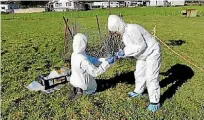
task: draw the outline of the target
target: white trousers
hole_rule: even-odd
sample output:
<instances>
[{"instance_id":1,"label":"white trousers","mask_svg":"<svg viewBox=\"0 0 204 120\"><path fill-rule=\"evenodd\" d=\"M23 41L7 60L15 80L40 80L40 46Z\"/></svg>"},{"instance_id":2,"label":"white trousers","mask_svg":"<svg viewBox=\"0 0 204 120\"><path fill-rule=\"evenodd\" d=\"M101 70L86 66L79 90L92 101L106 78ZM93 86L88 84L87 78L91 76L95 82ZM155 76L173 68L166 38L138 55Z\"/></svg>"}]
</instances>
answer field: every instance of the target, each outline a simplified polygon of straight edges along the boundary
<instances>
[{"instance_id":1,"label":"white trousers","mask_svg":"<svg viewBox=\"0 0 204 120\"><path fill-rule=\"evenodd\" d=\"M134 72L135 78L135 87L134 92L139 93L141 93L140 94L144 92L145 88L147 88L149 97L151 103L159 103L160 97L160 93L159 76L159 71L161 64L161 58L160 51L153 51L155 52L151 55L145 60L138 60L136 64L136 71Z\"/></svg>"}]
</instances>

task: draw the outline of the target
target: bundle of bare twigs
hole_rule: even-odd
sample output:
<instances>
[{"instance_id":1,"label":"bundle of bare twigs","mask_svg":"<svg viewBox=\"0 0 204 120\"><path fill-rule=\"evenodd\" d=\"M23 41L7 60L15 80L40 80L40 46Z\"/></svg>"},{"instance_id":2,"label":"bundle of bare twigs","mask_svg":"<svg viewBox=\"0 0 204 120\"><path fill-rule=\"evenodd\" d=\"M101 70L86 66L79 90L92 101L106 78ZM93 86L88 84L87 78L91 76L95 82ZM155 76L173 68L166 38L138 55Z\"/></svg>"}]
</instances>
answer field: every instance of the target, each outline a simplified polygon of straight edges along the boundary
<instances>
[{"instance_id":1,"label":"bundle of bare twigs","mask_svg":"<svg viewBox=\"0 0 204 120\"><path fill-rule=\"evenodd\" d=\"M98 57L106 57L114 55L114 53L118 51L124 47L124 44L122 43L121 36L120 36L116 34L107 33L109 34L107 35L106 35L99 45L92 46L88 46L86 50L86 52L90 55Z\"/></svg>"}]
</instances>

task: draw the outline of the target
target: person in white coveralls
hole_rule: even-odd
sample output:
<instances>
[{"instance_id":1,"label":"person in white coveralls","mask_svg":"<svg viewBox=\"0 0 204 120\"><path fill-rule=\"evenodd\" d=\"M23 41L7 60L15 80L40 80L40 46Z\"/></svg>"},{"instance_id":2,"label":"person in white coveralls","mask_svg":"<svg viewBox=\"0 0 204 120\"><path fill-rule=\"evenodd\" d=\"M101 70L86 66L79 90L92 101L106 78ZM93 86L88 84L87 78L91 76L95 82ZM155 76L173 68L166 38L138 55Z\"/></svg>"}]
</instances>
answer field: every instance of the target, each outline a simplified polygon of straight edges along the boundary
<instances>
[{"instance_id":1,"label":"person in white coveralls","mask_svg":"<svg viewBox=\"0 0 204 120\"><path fill-rule=\"evenodd\" d=\"M156 40L150 33L141 26L137 24L128 24L123 21L119 16L114 15L110 15L108 18L108 30L113 33L122 35L122 39L125 46L123 50L119 50L116 54L117 58L122 58L130 56L132 56L137 60L136 65L136 69L134 73L135 79L135 89L131 92L127 93L129 97L137 97L141 96L145 89L146 88L147 88L150 101L150 103L147 109L153 112L157 111L160 107L160 94L159 75L159 71L161 64L161 51L159 43Z\"/></svg>"},{"instance_id":2,"label":"person in white coveralls","mask_svg":"<svg viewBox=\"0 0 204 120\"><path fill-rule=\"evenodd\" d=\"M97 87L96 81L95 81L94 77L96 77L105 72L105 71L111 66L109 65L114 63L114 57L102 58L99 59L95 57L89 56L85 51L87 44L88 40L86 36L85 35L81 33L77 33L74 37L73 42L73 52L71 56L71 69L72 73L70 78L70 82L71 84L75 89L77 93L82 94L92 94L96 91ZM96 67L97 66L99 67Z\"/></svg>"}]
</instances>

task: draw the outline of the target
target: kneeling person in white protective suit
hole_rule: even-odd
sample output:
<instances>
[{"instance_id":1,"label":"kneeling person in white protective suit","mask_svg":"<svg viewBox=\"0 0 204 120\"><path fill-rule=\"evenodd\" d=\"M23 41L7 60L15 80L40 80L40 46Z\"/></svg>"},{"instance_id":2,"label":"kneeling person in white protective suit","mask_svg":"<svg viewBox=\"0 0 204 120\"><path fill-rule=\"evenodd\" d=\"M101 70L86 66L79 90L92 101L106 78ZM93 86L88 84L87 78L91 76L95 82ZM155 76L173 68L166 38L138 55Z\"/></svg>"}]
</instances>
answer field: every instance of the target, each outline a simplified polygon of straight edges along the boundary
<instances>
[{"instance_id":1,"label":"kneeling person in white protective suit","mask_svg":"<svg viewBox=\"0 0 204 120\"><path fill-rule=\"evenodd\" d=\"M72 73L70 78L70 82L75 88L80 89L76 92L81 92L84 94L91 94L95 92L97 88L97 86L96 82L94 78L103 73L111 66L109 65L114 63L114 57L104 58L98 59L94 57L87 55L85 51L87 43L87 37L83 34L79 33L75 35L73 41L73 52L71 58L71 67ZM99 67L94 66L97 64Z\"/></svg>"},{"instance_id":2,"label":"kneeling person in white protective suit","mask_svg":"<svg viewBox=\"0 0 204 120\"><path fill-rule=\"evenodd\" d=\"M108 19L108 27L109 31L118 34L122 35L123 42L125 46L123 50L121 50L116 53L118 58L122 57L131 56L135 57L137 59L136 66L136 71L134 72L135 78L135 88L133 92L129 92L128 95L130 97L137 97L141 95L144 91L146 87L147 87L150 103L148 107L147 106L148 110L155 112L156 111L160 108L160 96L159 75L159 71L161 63L161 55L160 46L159 44L153 36L146 30L141 26L137 24L127 24L119 17L115 15L110 15Z\"/></svg>"}]
</instances>

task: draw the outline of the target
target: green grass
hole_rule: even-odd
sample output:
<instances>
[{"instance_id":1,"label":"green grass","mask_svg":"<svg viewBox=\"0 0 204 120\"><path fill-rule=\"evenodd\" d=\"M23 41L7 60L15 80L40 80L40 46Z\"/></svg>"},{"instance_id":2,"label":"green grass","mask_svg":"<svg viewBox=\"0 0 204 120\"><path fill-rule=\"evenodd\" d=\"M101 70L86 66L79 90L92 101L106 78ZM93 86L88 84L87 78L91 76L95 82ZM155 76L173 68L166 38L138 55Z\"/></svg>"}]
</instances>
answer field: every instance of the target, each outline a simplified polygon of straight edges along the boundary
<instances>
[{"instance_id":1,"label":"green grass","mask_svg":"<svg viewBox=\"0 0 204 120\"><path fill-rule=\"evenodd\" d=\"M137 99L131 99L127 97L127 92L134 90L134 84L119 83L114 87L108 89L91 96L85 96L74 101L69 101L67 98L68 85L66 85L59 91L49 94L38 92L28 91L25 87L39 75L51 71L53 67L65 65L60 57L60 53L63 48L64 24L62 16L70 17L70 24L76 20L81 29L79 31L89 35L89 43L93 44L97 44L98 40L96 20L94 15L98 14L101 27L103 33L106 31L108 12L107 10L93 10L93 11L46 13L1 15L2 28L1 41L1 48L2 52L1 59L1 96L1 113L2 119L61 119L115 119L185 119L204 119L204 76L202 72L190 65L171 52L162 45L162 66L160 72L165 72L172 66L178 63L187 65L192 68L194 72L194 76L176 90L176 93L170 98L165 100L163 105L159 111L155 113L147 112L146 107L148 104L148 98L147 94ZM186 43L180 46L173 47L173 49L191 57L195 63L202 67L204 63L204 7L187 7L190 8L195 8L199 10L200 17L192 18L184 18L179 14L183 7L170 7L166 8L160 7L156 8L152 7L134 8L123 8L111 9L112 13L117 14L122 13L125 21L129 23L136 23L142 25L150 32L156 24L157 28L157 34L163 41L183 39ZM135 67L135 61L128 60L123 63L116 63L104 74L100 77L107 80L115 75L116 73L134 71ZM173 85L172 83L161 89L161 97ZM49 62L52 67L46 68ZM162 82L164 77L160 76ZM121 80L125 81L126 79Z\"/></svg>"}]
</instances>

